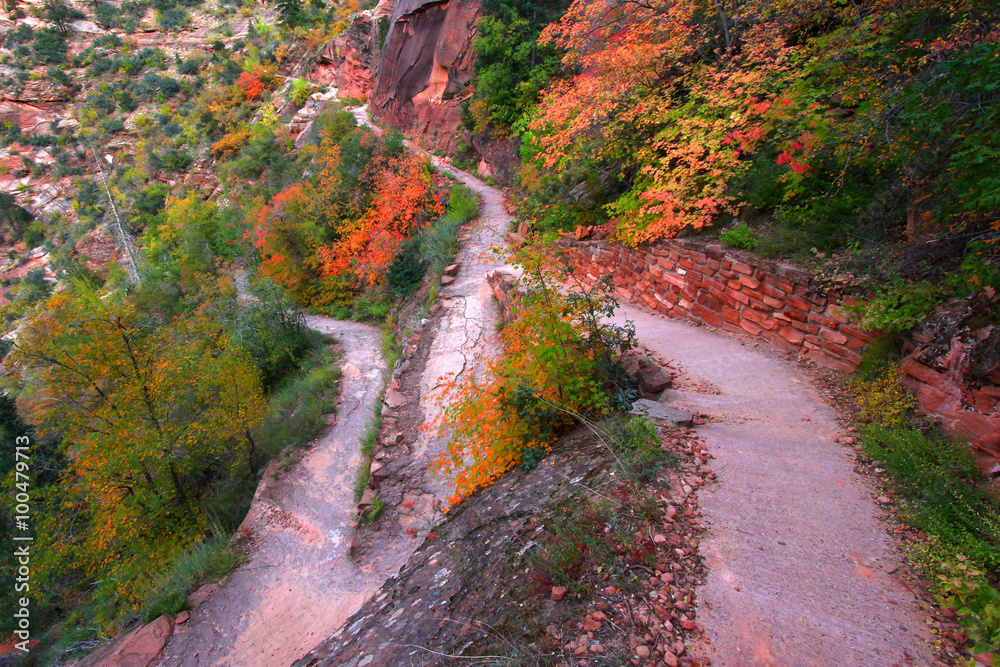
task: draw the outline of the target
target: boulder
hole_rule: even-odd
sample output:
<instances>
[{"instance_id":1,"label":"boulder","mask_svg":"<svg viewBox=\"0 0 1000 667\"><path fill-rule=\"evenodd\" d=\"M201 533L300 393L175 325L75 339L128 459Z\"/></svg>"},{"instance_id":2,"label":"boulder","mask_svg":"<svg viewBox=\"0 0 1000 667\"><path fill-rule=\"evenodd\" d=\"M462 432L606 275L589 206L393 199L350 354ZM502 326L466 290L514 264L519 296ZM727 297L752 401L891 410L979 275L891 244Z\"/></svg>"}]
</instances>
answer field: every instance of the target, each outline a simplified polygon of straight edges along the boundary
<instances>
[{"instance_id":1,"label":"boulder","mask_svg":"<svg viewBox=\"0 0 1000 667\"><path fill-rule=\"evenodd\" d=\"M405 396L397 389L390 389L386 391L384 402L390 408L397 409L405 405L406 401Z\"/></svg>"},{"instance_id":2,"label":"boulder","mask_svg":"<svg viewBox=\"0 0 1000 667\"><path fill-rule=\"evenodd\" d=\"M162 615L154 621L135 630L108 648L114 647L109 656L106 650L97 649L80 663L80 667L149 667L157 663L167 642L173 631L173 623L170 616Z\"/></svg>"},{"instance_id":3,"label":"boulder","mask_svg":"<svg viewBox=\"0 0 1000 667\"><path fill-rule=\"evenodd\" d=\"M638 377L641 390L648 394L657 394L670 387L672 383L672 379L670 375L660 367L655 366L638 370Z\"/></svg>"}]
</instances>

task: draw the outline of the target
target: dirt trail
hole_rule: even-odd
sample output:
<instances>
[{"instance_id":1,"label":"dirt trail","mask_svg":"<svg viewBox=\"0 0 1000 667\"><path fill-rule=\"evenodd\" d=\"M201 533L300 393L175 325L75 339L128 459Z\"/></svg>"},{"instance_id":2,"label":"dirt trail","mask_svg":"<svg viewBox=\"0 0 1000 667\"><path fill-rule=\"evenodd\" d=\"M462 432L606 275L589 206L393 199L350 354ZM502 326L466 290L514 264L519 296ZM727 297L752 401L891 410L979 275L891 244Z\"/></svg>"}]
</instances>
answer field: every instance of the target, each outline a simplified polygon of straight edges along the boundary
<instances>
[{"instance_id":1,"label":"dirt trail","mask_svg":"<svg viewBox=\"0 0 1000 667\"><path fill-rule=\"evenodd\" d=\"M372 326L320 317L307 317L309 327L337 338L343 349L341 399L334 426L287 472L277 476L265 475L244 523L255 545L249 559L174 632L159 664L165 666L286 667L339 627L401 567L421 542L413 539L383 540L379 549L357 563L348 556L354 528L350 516L356 508L352 488L360 461L359 442L370 423L387 371L381 355L381 332ZM479 218L465 231L457 261L462 266L454 282L439 291L439 300L444 310L432 342L429 358L421 378L421 402L426 418L435 414L441 377L459 376L478 367L477 360L495 350L492 340L497 310L484 274L502 265L487 250L501 243L509 220L500 192L432 157L434 163L474 190L483 200ZM423 470L444 447L444 440L420 435L411 457ZM429 523L440 516L436 509L453 491L447 480L428 478L426 490L437 498L426 519ZM364 107L353 111L361 124L369 124Z\"/></svg>"},{"instance_id":2,"label":"dirt trail","mask_svg":"<svg viewBox=\"0 0 1000 667\"><path fill-rule=\"evenodd\" d=\"M833 440L839 429L835 414L798 369L775 352L627 306L616 317L634 321L641 344L675 361L688 374L716 385L721 394L701 394L667 390L661 401L714 418L697 430L716 459L710 464L720 481L698 494L710 527L700 545L710 570L705 586L698 590L699 616L711 641L712 665L735 666L893 666L929 664L925 625L917 614L915 597L895 573L900 563L883 525L879 523L871 486L853 471L852 457Z\"/></svg>"},{"instance_id":3,"label":"dirt trail","mask_svg":"<svg viewBox=\"0 0 1000 667\"><path fill-rule=\"evenodd\" d=\"M835 414L800 371L777 353L696 327L624 306L617 317L634 321L640 343L677 362L693 377L716 386L721 394L665 393L664 401L717 417L699 430L715 459L712 465L720 483L699 495L711 528L701 546L710 566L706 585L699 590L699 617L707 627L713 664L728 667L834 665L896 666L930 664L926 629L916 610L916 598L896 573L899 563L891 541L878 519L871 486L853 471L853 459L832 439L839 429ZM487 203L487 216L508 225L502 193L465 173L458 177ZM470 340L457 334L450 349L447 335L438 336L442 355Z\"/></svg>"},{"instance_id":4,"label":"dirt trail","mask_svg":"<svg viewBox=\"0 0 1000 667\"><path fill-rule=\"evenodd\" d=\"M266 472L244 524L255 547L248 560L192 614L187 623L177 626L159 664L192 666L217 665L257 667L286 666L306 652L366 601L410 556L409 545L379 553L377 560L360 567L348 555L351 536L350 514L354 509L353 484L360 460L359 441L371 421L386 370L381 354L381 331L374 326L319 317L307 317L309 327L337 338L343 349L341 391L335 425L292 467L276 477Z\"/></svg>"},{"instance_id":5,"label":"dirt trail","mask_svg":"<svg viewBox=\"0 0 1000 667\"><path fill-rule=\"evenodd\" d=\"M715 458L712 467L720 482L699 495L711 527L701 545L711 571L699 594L699 616L711 641L714 666L928 665L923 625L915 611L915 598L893 573L899 566L865 481L853 472L851 458L832 439L838 428L834 414L795 367L768 351L626 306L616 317L634 321L641 344L677 362L689 375L719 387L720 395L666 391L664 401L716 417L699 431ZM352 323L310 317L310 325L340 339L345 348L343 403L335 428L280 481L262 484L248 518L260 548L174 635L161 665L289 665L339 626L401 566L418 545L417 539L384 546L359 568L347 556L353 480L359 458L358 442L368 422L383 376L377 330ZM475 191L483 199L482 215L463 239L458 277L439 292L444 314L437 325L419 387L425 418L434 415L441 378L476 371L478 360L496 351L492 325L498 314L484 275L504 264L487 250L500 243L510 221L501 192L433 157L433 163ZM445 443L421 435L411 455L417 461L429 462ZM440 501L451 491L446 480L433 480L424 488ZM368 123L364 107L354 111L361 123Z\"/></svg>"},{"instance_id":6,"label":"dirt trail","mask_svg":"<svg viewBox=\"0 0 1000 667\"><path fill-rule=\"evenodd\" d=\"M438 170L451 176L474 192L481 200L479 215L474 223L464 230L460 249L454 261L461 266L453 282L439 290L439 300L443 313L436 328L420 384L420 401L425 422L432 420L439 413L438 401L442 383L478 369L478 360L495 355L497 348L494 323L498 321L499 313L491 288L485 279L487 273L499 269L515 270L505 265L504 256L495 252L505 247L505 236L511 220L503 193L468 173L425 151L421 151ZM445 440L420 433L411 457L421 465L429 465L445 447ZM441 477L433 477L424 484L423 491L434 493L440 502L453 493L453 484ZM367 112L367 104L351 110L358 122L379 131L371 122ZM436 511L424 518L426 523L433 523L443 516ZM411 149L420 150L407 141Z\"/></svg>"},{"instance_id":7,"label":"dirt trail","mask_svg":"<svg viewBox=\"0 0 1000 667\"><path fill-rule=\"evenodd\" d=\"M720 482L699 495L711 528L700 546L710 565L706 585L699 590L699 616L710 638L712 663L726 667L834 665L897 666L930 664L926 627L917 613L917 600L902 579L894 575L900 564L883 525L879 523L871 486L853 471L853 459L832 439L839 429L835 414L795 366L773 351L623 305L616 319L634 321L640 344L676 361L690 376L718 387L720 395L666 391L663 401L716 417L698 430L716 459L711 466ZM493 206L506 224L503 194L466 174L461 180Z\"/></svg>"}]
</instances>

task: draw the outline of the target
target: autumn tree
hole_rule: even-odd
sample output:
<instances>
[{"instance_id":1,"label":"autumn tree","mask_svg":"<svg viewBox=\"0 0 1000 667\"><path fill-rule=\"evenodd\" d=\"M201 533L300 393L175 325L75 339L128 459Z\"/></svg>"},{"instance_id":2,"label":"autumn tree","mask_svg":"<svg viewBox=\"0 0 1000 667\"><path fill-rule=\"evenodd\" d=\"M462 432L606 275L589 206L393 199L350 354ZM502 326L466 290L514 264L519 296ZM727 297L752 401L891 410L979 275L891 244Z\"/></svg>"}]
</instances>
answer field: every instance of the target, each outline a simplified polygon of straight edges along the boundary
<instances>
[{"instance_id":1,"label":"autumn tree","mask_svg":"<svg viewBox=\"0 0 1000 667\"><path fill-rule=\"evenodd\" d=\"M568 274L555 268L561 264L550 243L540 241L517 250L511 261L522 269L521 287L524 294L512 306L514 321L505 325L501 333L502 355L486 362L483 370L446 382L440 400L443 410L424 427L448 439L447 447L435 463L436 468L454 475L456 487L453 503L489 484L520 461L526 449L549 449L561 432L581 418L598 419L613 409L621 409L632 395L630 381L625 378L618 362L622 353L634 346L634 327L609 324L606 320L618 305L607 293L607 283L590 290L572 281L563 286Z\"/></svg>"},{"instance_id":2,"label":"autumn tree","mask_svg":"<svg viewBox=\"0 0 1000 667\"><path fill-rule=\"evenodd\" d=\"M42 539L51 547L54 568L77 562L90 577L101 572L103 586L134 603L152 559L182 548L200 538L209 526L199 503L206 490L203 480L237 466L256 468L253 431L264 417L264 403L258 371L204 308L167 322L112 297L102 298L81 288L60 293L49 301L49 312L36 316L22 334L12 357L26 378L22 405L37 423L41 434L60 434L71 464L61 483L61 506L44 526ZM65 512L80 518L68 524L54 517Z\"/></svg>"},{"instance_id":3,"label":"autumn tree","mask_svg":"<svg viewBox=\"0 0 1000 667\"><path fill-rule=\"evenodd\" d=\"M369 209L358 219L345 222L339 230L341 238L332 245L319 249L317 254L325 275L334 276L350 269L368 283L381 282L387 268L395 258L403 241L415 229L431 217L441 215L443 209L432 187L426 161L415 153L401 157L389 159L379 174L374 199Z\"/></svg>"}]
</instances>

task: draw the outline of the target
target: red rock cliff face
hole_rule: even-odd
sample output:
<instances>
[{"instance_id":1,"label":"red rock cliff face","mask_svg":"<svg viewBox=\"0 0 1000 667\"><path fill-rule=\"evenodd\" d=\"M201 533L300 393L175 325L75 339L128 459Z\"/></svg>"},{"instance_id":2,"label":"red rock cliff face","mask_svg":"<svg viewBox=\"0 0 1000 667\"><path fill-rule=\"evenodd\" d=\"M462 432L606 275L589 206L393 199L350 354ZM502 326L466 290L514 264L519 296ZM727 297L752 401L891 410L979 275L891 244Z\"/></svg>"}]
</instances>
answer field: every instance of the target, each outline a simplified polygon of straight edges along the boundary
<instances>
[{"instance_id":1,"label":"red rock cliff face","mask_svg":"<svg viewBox=\"0 0 1000 667\"><path fill-rule=\"evenodd\" d=\"M392 0L383 0L373 10L360 13L355 17L346 31L328 43L318 57L316 67L307 77L311 81L322 84L331 84L337 87L341 97L350 97L368 100L374 85L374 74L380 51L380 25L382 21L388 22L393 9Z\"/></svg>"},{"instance_id":2,"label":"red rock cliff face","mask_svg":"<svg viewBox=\"0 0 1000 667\"><path fill-rule=\"evenodd\" d=\"M430 147L452 152L458 144L462 102L471 92L474 57L473 42L481 8L478 0L401 0L396 5L382 52L370 108L376 118L406 132L425 137Z\"/></svg>"}]
</instances>

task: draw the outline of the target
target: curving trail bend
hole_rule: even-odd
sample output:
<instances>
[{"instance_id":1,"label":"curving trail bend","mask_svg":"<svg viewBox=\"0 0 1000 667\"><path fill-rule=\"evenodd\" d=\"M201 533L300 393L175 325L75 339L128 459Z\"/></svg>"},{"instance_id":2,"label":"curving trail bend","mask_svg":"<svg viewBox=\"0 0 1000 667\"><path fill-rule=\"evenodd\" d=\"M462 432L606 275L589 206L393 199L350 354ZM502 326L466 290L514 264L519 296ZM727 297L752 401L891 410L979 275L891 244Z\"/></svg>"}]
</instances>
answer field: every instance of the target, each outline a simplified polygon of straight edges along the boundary
<instances>
[{"instance_id":1,"label":"curving trail bend","mask_svg":"<svg viewBox=\"0 0 1000 667\"><path fill-rule=\"evenodd\" d=\"M388 372L381 354L381 331L371 325L312 316L306 318L309 327L338 339L343 353L340 398L335 424L287 473L266 472L241 529L248 533L254 545L248 561L202 603L185 624L176 626L159 663L160 667L286 667L313 648L375 594L387 578L394 576L421 542L403 535L397 540L384 540L377 551L360 563L349 557L354 527L350 517L356 508L353 492L355 476L361 460L359 443L371 421ZM453 283L438 292L443 313L434 332L429 358L420 380L420 401L426 419L440 410L436 402L442 377L459 377L478 368L478 360L494 352L493 324L499 313L484 274L503 265L488 249L501 244L509 221L502 194L473 177L430 156L436 166L465 184L483 199L479 217L466 231L456 260L462 267ZM424 469L446 445L445 440L421 434L411 456ZM441 504L454 490L447 479L429 479L426 487ZM370 125L365 107L353 110L360 123Z\"/></svg>"},{"instance_id":2,"label":"curving trail bend","mask_svg":"<svg viewBox=\"0 0 1000 667\"><path fill-rule=\"evenodd\" d=\"M358 443L370 423L387 371L381 352L381 331L370 325L321 317L307 317L307 326L338 339L343 351L341 389L336 422L289 471L279 474L269 465L241 528L255 545L247 561L191 615L186 624L176 626L159 665L189 667L215 665L256 667L287 666L306 652L332 628L340 625L404 563L412 550L403 548L381 551L377 560L360 567L348 557L352 533L351 512L355 510L353 482L361 460Z\"/></svg>"}]
</instances>

